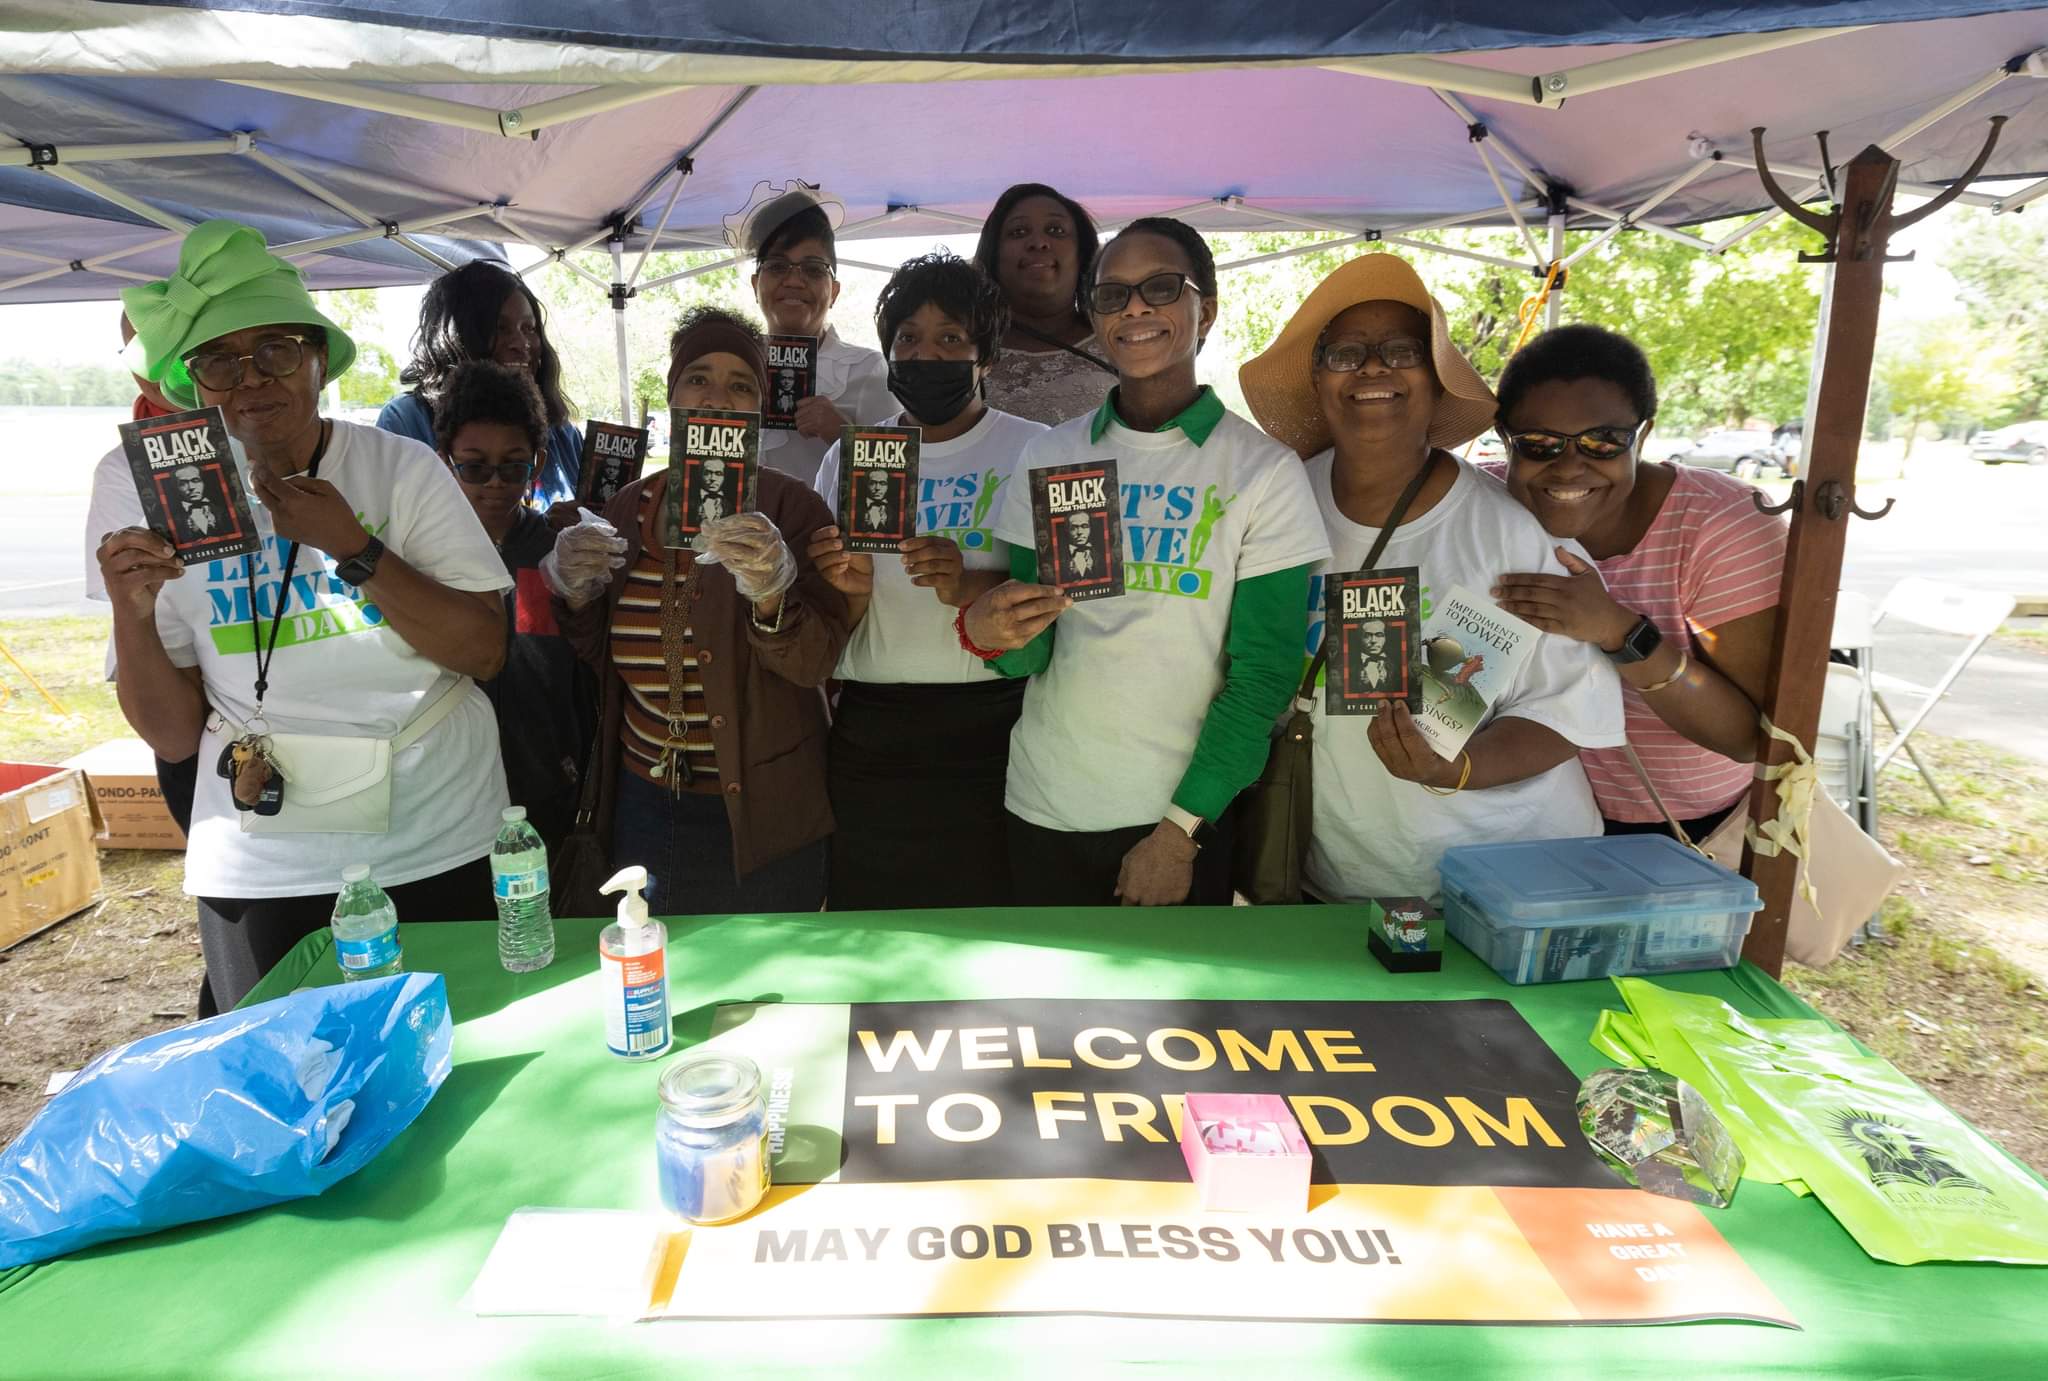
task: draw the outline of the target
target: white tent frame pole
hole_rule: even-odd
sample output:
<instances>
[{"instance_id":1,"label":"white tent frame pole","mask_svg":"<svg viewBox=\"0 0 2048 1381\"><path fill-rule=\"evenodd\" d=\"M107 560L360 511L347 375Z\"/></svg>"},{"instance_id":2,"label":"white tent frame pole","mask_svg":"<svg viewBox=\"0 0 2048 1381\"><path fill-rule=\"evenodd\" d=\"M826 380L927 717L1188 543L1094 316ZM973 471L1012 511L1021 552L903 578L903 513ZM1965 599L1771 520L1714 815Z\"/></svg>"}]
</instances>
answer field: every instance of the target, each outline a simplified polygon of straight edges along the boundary
<instances>
[{"instance_id":1,"label":"white tent frame pole","mask_svg":"<svg viewBox=\"0 0 2048 1381\"><path fill-rule=\"evenodd\" d=\"M2017 211L2029 203L2048 193L2048 178L2044 178L2013 194L1993 200L1992 207L1995 214L2002 214Z\"/></svg>"},{"instance_id":2,"label":"white tent frame pole","mask_svg":"<svg viewBox=\"0 0 2048 1381\"><path fill-rule=\"evenodd\" d=\"M640 278L666 229L682 190L688 179L690 166L686 160L679 160L674 171L674 183L660 219L639 255L631 274L624 281L625 288L631 289ZM619 252L616 248L614 254L616 259Z\"/></svg>"},{"instance_id":3,"label":"white tent frame pole","mask_svg":"<svg viewBox=\"0 0 2048 1381\"><path fill-rule=\"evenodd\" d=\"M1314 251L1344 248L1360 244L1379 242L1381 235L1374 230L1353 234L1338 240L1322 241L1217 264L1218 275L1260 264L1293 258Z\"/></svg>"},{"instance_id":4,"label":"white tent frame pole","mask_svg":"<svg viewBox=\"0 0 2048 1381\"><path fill-rule=\"evenodd\" d=\"M626 313L629 296L624 279L624 240L623 234L612 237L609 248L613 271L611 294L618 393L620 406L619 423L625 426L633 426L632 398Z\"/></svg>"},{"instance_id":5,"label":"white tent frame pole","mask_svg":"<svg viewBox=\"0 0 2048 1381\"><path fill-rule=\"evenodd\" d=\"M1469 129L1476 126L1487 131L1487 139L1506 161L1546 198L1551 195L1552 189L1549 179L1535 168L1534 160L1527 158L1510 142L1501 137L1462 100L1454 93L1436 88L1433 92Z\"/></svg>"},{"instance_id":6,"label":"white tent frame pole","mask_svg":"<svg viewBox=\"0 0 2048 1381\"><path fill-rule=\"evenodd\" d=\"M193 229L191 224L112 187L93 175L60 165L42 167L38 171L84 190L168 230L184 234Z\"/></svg>"},{"instance_id":7,"label":"white tent frame pole","mask_svg":"<svg viewBox=\"0 0 2048 1381\"><path fill-rule=\"evenodd\" d=\"M651 279L641 286L645 289L652 289L703 275L719 269L736 266L746 262L751 256L747 254L731 254L712 262ZM918 208L905 206L895 208L876 216L850 223L839 228L834 238L846 236L848 233L893 223L913 214ZM856 267L884 273L894 273L895 269L858 261L841 259L842 266Z\"/></svg>"},{"instance_id":8,"label":"white tent frame pole","mask_svg":"<svg viewBox=\"0 0 2048 1381\"><path fill-rule=\"evenodd\" d=\"M1669 43L1624 56L1596 61L1581 67L1543 74L1534 79L1542 90L1543 104L1561 104L1564 100L1664 76L1672 75L1861 31L1869 26L1860 25L1728 35Z\"/></svg>"},{"instance_id":9,"label":"white tent frame pole","mask_svg":"<svg viewBox=\"0 0 2048 1381\"><path fill-rule=\"evenodd\" d=\"M1592 240L1561 261L1563 267L1567 269L1625 230L1638 223L1638 218L1646 215L1693 181L1704 175L1714 167L1712 160L1703 160L1694 164L1653 193L1633 210L1615 221Z\"/></svg>"},{"instance_id":10,"label":"white tent frame pole","mask_svg":"<svg viewBox=\"0 0 2048 1381\"><path fill-rule=\"evenodd\" d=\"M243 155L308 195L349 217L364 227L383 227L385 223L291 167L280 159L257 148L252 144L241 151ZM452 262L424 246L407 234L394 233L392 239L445 273L454 267Z\"/></svg>"},{"instance_id":11,"label":"white tent frame pole","mask_svg":"<svg viewBox=\"0 0 2048 1381\"><path fill-rule=\"evenodd\" d=\"M1804 178L1817 187L1822 185L1822 171L1816 168L1793 164L1781 166L1774 161L1771 166L1773 174L1781 177ZM1940 185L1900 179L1895 185L1899 192L1923 198L1931 198L1945 194L1948 189ZM1998 198L1988 194L1965 190L1954 198L1963 204L1995 209L2000 204ZM1716 160L1728 166L1754 171L1756 165L1752 159L1731 153L1719 152Z\"/></svg>"},{"instance_id":12,"label":"white tent frame pole","mask_svg":"<svg viewBox=\"0 0 2048 1381\"><path fill-rule=\"evenodd\" d=\"M572 250L551 248L537 238L509 214L504 206L493 206L486 209L494 222L531 247L540 250L550 258L541 263L557 262L569 272L591 284L609 296L612 284L572 262L567 256ZM530 266L528 271L541 265Z\"/></svg>"},{"instance_id":13,"label":"white tent frame pole","mask_svg":"<svg viewBox=\"0 0 2048 1381\"><path fill-rule=\"evenodd\" d=\"M1520 274L1544 271L1539 267L1525 262L1450 245L1444 245L1416 239L1398 232L1391 232L1380 235L1381 242L1433 253L1437 253L1511 270Z\"/></svg>"},{"instance_id":14,"label":"white tent frame pole","mask_svg":"<svg viewBox=\"0 0 2048 1381\"><path fill-rule=\"evenodd\" d=\"M503 134L497 113L461 102L348 82L304 81L268 81L225 79L231 84L398 117L453 126L487 134Z\"/></svg>"},{"instance_id":15,"label":"white tent frame pole","mask_svg":"<svg viewBox=\"0 0 2048 1381\"><path fill-rule=\"evenodd\" d=\"M1657 235L1701 252L1713 252L1713 245L1706 240L1662 223L1636 218L1641 214L1626 212L1574 196L1567 196L1566 201L1569 206L1598 216L1611 222L1627 220L1630 227Z\"/></svg>"},{"instance_id":16,"label":"white tent frame pole","mask_svg":"<svg viewBox=\"0 0 2048 1381\"><path fill-rule=\"evenodd\" d=\"M1898 146L1944 118L1988 93L2012 75L2003 65L1976 80L1947 100L1939 103L1884 138L1874 141L1876 146L1896 155ZM1763 228L1783 215L1781 210L1773 208L1748 221L1714 244L1712 253L1721 254L1743 239ZM1793 200L1802 204L1810 201L1825 191L1824 183L1817 180L1793 195Z\"/></svg>"},{"instance_id":17,"label":"white tent frame pole","mask_svg":"<svg viewBox=\"0 0 2048 1381\"><path fill-rule=\"evenodd\" d=\"M1560 212L1553 212L1548 218L1549 263L1554 264L1560 263L1564 254L1567 216ZM1560 324L1564 294L1568 280L1552 284L1545 306L1545 329L1553 329Z\"/></svg>"},{"instance_id":18,"label":"white tent frame pole","mask_svg":"<svg viewBox=\"0 0 2048 1381\"><path fill-rule=\"evenodd\" d=\"M1359 232L1353 227L1334 222L1282 212L1257 205L1237 196L1218 198L1216 204L1243 215L1254 215L1311 230L1333 232L1347 237L1340 241L1316 243L1249 259L1233 261L1231 266L1251 264L1351 243L1374 240L1485 263L1519 272L1541 272L1544 265L1511 259L1453 246L1439 245L1410 238L1407 232L1425 229L1440 228L1487 217L1491 211L1474 213L1390 232L1374 231Z\"/></svg>"},{"instance_id":19,"label":"white tent frame pole","mask_svg":"<svg viewBox=\"0 0 2048 1381\"><path fill-rule=\"evenodd\" d=\"M1520 209L1509 194L1486 148L1486 139L1476 139L1471 142L1516 230L1521 234L1530 251L1532 259L1540 262L1543 258L1543 249Z\"/></svg>"},{"instance_id":20,"label":"white tent frame pole","mask_svg":"<svg viewBox=\"0 0 2048 1381\"><path fill-rule=\"evenodd\" d=\"M210 140L106 145L53 146L58 160L57 165L118 161L134 161L244 153L253 142L249 134L237 134ZM0 148L0 167L38 167L31 147Z\"/></svg>"},{"instance_id":21,"label":"white tent frame pole","mask_svg":"<svg viewBox=\"0 0 2048 1381\"><path fill-rule=\"evenodd\" d=\"M421 233L474 217L490 214L493 209L490 205L477 205L408 221L371 227L310 240L294 242L271 247L271 252L281 258L294 259L321 253L347 245L379 238L396 238L401 235Z\"/></svg>"}]
</instances>

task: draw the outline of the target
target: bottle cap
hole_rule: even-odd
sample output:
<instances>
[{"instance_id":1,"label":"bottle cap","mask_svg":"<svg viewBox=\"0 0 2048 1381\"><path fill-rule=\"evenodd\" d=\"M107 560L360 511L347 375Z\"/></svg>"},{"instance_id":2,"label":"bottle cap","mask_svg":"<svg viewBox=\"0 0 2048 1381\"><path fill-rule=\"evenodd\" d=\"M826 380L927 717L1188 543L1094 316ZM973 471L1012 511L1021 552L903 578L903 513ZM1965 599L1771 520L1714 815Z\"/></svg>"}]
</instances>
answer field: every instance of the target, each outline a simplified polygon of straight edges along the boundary
<instances>
[{"instance_id":1,"label":"bottle cap","mask_svg":"<svg viewBox=\"0 0 2048 1381\"><path fill-rule=\"evenodd\" d=\"M648 881L648 876L644 867L635 865L621 869L599 889L602 895L622 893L617 906L617 922L621 927L629 929L650 925L647 903L642 892Z\"/></svg>"},{"instance_id":2,"label":"bottle cap","mask_svg":"<svg viewBox=\"0 0 2048 1381\"><path fill-rule=\"evenodd\" d=\"M370 869L367 864L355 863L345 866L341 875L344 884L351 884L367 880L370 876Z\"/></svg>"},{"instance_id":3,"label":"bottle cap","mask_svg":"<svg viewBox=\"0 0 2048 1381\"><path fill-rule=\"evenodd\" d=\"M516 806L505 807L501 813L502 822L508 824L527 820L527 809L523 806Z\"/></svg>"}]
</instances>

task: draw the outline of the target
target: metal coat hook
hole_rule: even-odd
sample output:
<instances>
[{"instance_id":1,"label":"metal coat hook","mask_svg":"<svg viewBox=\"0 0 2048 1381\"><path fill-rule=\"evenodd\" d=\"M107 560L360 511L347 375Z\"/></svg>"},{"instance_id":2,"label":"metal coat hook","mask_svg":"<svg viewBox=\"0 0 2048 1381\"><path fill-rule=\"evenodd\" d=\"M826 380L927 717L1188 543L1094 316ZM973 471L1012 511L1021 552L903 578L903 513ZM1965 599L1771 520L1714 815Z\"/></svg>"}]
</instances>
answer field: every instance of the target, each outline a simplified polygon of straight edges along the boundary
<instances>
[{"instance_id":1,"label":"metal coat hook","mask_svg":"<svg viewBox=\"0 0 2048 1381\"><path fill-rule=\"evenodd\" d=\"M1760 490L1753 490L1751 497L1758 512L1767 515L1777 515L1795 510L1800 506L1804 491L1804 479L1795 479L1785 500L1777 504L1767 504L1765 494Z\"/></svg>"},{"instance_id":2,"label":"metal coat hook","mask_svg":"<svg viewBox=\"0 0 2048 1381\"><path fill-rule=\"evenodd\" d=\"M1754 163L1763 188L1774 204L1787 215L1833 242L1839 222L1839 209L1826 215L1807 209L1788 194L1769 170L1763 139L1767 127L1752 127ZM1826 167L1825 139L1822 135L1823 163ZM1829 188L1832 201L1833 188L1831 184Z\"/></svg>"},{"instance_id":3,"label":"metal coat hook","mask_svg":"<svg viewBox=\"0 0 2048 1381\"><path fill-rule=\"evenodd\" d=\"M1910 212L1893 218L1893 229L1903 229L1919 222L1954 201L1981 172L1988 162L1998 142L2002 128L2008 117L2002 114L1990 117L1990 129L1979 153L1968 169L1938 196Z\"/></svg>"}]
</instances>

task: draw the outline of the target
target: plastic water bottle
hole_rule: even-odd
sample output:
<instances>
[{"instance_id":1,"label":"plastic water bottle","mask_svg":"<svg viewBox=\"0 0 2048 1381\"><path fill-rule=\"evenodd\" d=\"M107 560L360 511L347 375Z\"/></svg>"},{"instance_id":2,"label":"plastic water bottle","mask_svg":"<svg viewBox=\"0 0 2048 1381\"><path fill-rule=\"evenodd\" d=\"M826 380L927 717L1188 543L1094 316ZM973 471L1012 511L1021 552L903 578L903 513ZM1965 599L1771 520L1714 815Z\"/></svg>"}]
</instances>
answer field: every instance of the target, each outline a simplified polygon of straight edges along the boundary
<instances>
[{"instance_id":1,"label":"plastic water bottle","mask_svg":"<svg viewBox=\"0 0 2048 1381\"><path fill-rule=\"evenodd\" d=\"M342 873L343 885L337 899L330 927L344 980L352 981L386 977L403 971L396 909L388 896L370 877L370 869L365 864L351 864Z\"/></svg>"},{"instance_id":2,"label":"plastic water bottle","mask_svg":"<svg viewBox=\"0 0 2048 1381\"><path fill-rule=\"evenodd\" d=\"M490 859L498 923L498 949L502 966L509 972L529 972L547 967L555 956L555 932L549 905L550 882L546 854L542 839L526 819L526 808L514 805L502 811L502 827L495 840Z\"/></svg>"}]
</instances>

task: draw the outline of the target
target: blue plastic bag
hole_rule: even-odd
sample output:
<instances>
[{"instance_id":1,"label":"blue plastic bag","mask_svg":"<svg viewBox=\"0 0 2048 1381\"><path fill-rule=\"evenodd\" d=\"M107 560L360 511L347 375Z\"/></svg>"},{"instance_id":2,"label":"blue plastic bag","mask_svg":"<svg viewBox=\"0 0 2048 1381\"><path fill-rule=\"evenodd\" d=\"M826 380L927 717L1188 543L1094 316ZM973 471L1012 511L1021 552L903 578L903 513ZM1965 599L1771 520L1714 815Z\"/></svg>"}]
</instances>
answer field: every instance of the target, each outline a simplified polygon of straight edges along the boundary
<instances>
[{"instance_id":1,"label":"blue plastic bag","mask_svg":"<svg viewBox=\"0 0 2048 1381\"><path fill-rule=\"evenodd\" d=\"M318 1194L363 1166L414 1120L444 1081L451 1064L452 1028L444 979L438 973L401 975L301 992L137 1040L98 1056L44 1108L0 1158L0 1269L56 1257L94 1244Z\"/></svg>"}]
</instances>

